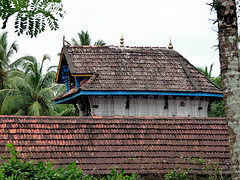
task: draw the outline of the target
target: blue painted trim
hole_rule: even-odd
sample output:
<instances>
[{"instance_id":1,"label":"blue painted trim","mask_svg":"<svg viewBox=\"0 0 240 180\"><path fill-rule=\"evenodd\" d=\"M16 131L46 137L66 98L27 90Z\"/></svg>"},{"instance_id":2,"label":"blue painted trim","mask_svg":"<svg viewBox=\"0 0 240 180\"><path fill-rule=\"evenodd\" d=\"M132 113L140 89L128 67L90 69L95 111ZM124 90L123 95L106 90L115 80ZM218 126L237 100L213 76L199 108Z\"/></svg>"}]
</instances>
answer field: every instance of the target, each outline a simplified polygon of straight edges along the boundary
<instances>
[{"instance_id":1,"label":"blue painted trim","mask_svg":"<svg viewBox=\"0 0 240 180\"><path fill-rule=\"evenodd\" d=\"M68 96L62 99L56 100L55 99L55 104L58 104L72 99L81 95L81 91L76 93L75 93Z\"/></svg>"},{"instance_id":2,"label":"blue painted trim","mask_svg":"<svg viewBox=\"0 0 240 180\"><path fill-rule=\"evenodd\" d=\"M64 102L72 99L78 96L83 95L164 95L181 96L190 96L207 97L217 97L222 98L223 96L223 94L205 93L200 93L202 92L197 93L193 93L177 92L163 92L145 91L80 91L76 93L68 96L62 99L56 100L55 102L56 104Z\"/></svg>"},{"instance_id":3,"label":"blue painted trim","mask_svg":"<svg viewBox=\"0 0 240 180\"><path fill-rule=\"evenodd\" d=\"M223 97L223 94L205 93L194 93L176 92L163 92L145 91L81 91L81 95L165 95L182 96L193 96L216 97Z\"/></svg>"},{"instance_id":4,"label":"blue painted trim","mask_svg":"<svg viewBox=\"0 0 240 180\"><path fill-rule=\"evenodd\" d=\"M69 90L69 85L68 80L67 78L65 81L66 91L67 94Z\"/></svg>"},{"instance_id":5,"label":"blue painted trim","mask_svg":"<svg viewBox=\"0 0 240 180\"><path fill-rule=\"evenodd\" d=\"M80 78L79 77L75 77L76 90L77 89L80 87Z\"/></svg>"}]
</instances>

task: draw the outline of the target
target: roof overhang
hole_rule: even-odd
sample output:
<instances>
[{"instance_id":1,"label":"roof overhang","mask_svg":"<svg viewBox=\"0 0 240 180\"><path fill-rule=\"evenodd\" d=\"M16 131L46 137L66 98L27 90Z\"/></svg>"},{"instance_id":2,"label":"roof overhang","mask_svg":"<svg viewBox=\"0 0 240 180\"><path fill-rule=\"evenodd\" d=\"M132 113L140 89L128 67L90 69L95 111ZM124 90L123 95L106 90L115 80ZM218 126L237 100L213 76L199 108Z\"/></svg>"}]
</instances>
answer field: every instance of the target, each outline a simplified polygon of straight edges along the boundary
<instances>
[{"instance_id":1,"label":"roof overhang","mask_svg":"<svg viewBox=\"0 0 240 180\"><path fill-rule=\"evenodd\" d=\"M196 92L166 92L148 91L85 91L81 90L77 92L69 95L57 100L55 100L55 103L58 104L63 103L67 101L72 100L77 97L81 95L86 95L84 96L91 95L161 95L176 96L180 96L199 97L204 97L219 98L223 98L223 94L210 93Z\"/></svg>"}]
</instances>

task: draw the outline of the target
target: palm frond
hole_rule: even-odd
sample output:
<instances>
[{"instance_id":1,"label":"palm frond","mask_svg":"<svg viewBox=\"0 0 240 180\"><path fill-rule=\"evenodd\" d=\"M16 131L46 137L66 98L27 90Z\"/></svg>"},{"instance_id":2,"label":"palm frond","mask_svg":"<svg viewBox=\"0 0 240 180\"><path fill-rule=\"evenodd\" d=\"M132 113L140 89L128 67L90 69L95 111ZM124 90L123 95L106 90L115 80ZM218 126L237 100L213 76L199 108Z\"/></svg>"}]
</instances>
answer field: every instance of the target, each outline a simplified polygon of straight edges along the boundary
<instances>
[{"instance_id":1,"label":"palm frond","mask_svg":"<svg viewBox=\"0 0 240 180\"><path fill-rule=\"evenodd\" d=\"M62 116L73 116L71 115L75 114L75 108L74 107L71 107L67 108L60 113L59 115Z\"/></svg>"},{"instance_id":2,"label":"palm frond","mask_svg":"<svg viewBox=\"0 0 240 180\"><path fill-rule=\"evenodd\" d=\"M76 39L73 38L71 39L72 43L68 45L80 46L81 44L82 43L78 43Z\"/></svg>"},{"instance_id":3,"label":"palm frond","mask_svg":"<svg viewBox=\"0 0 240 180\"><path fill-rule=\"evenodd\" d=\"M212 71L214 63L213 65L213 62L210 66L209 73L208 71L209 79L213 78L212 77Z\"/></svg>"},{"instance_id":4,"label":"palm frond","mask_svg":"<svg viewBox=\"0 0 240 180\"><path fill-rule=\"evenodd\" d=\"M57 72L58 66L57 65L53 65L53 66L48 67L47 72L48 72L52 71Z\"/></svg>"},{"instance_id":5,"label":"palm frond","mask_svg":"<svg viewBox=\"0 0 240 180\"><path fill-rule=\"evenodd\" d=\"M80 45L91 45L91 39L88 33L88 31L84 32L82 29L80 34L79 32L78 34L80 42Z\"/></svg>"},{"instance_id":6,"label":"palm frond","mask_svg":"<svg viewBox=\"0 0 240 180\"><path fill-rule=\"evenodd\" d=\"M8 89L1 89L0 92L0 97L2 97L12 95L17 94L18 90L19 89L10 88L6 88Z\"/></svg>"},{"instance_id":7,"label":"palm frond","mask_svg":"<svg viewBox=\"0 0 240 180\"><path fill-rule=\"evenodd\" d=\"M8 47L8 42L7 37L8 33L6 32L5 32L0 35L0 57L1 61L0 65L0 69L3 69L3 67L8 69L9 67L10 59L14 53L16 53L18 49L18 45L15 40L12 44L11 44L9 48Z\"/></svg>"},{"instance_id":8,"label":"palm frond","mask_svg":"<svg viewBox=\"0 0 240 180\"><path fill-rule=\"evenodd\" d=\"M0 43L0 69L3 69L8 67L8 63L10 61L8 60L6 55L5 50Z\"/></svg>"},{"instance_id":9,"label":"palm frond","mask_svg":"<svg viewBox=\"0 0 240 180\"><path fill-rule=\"evenodd\" d=\"M45 54L43 57L40 67L39 74L42 74L43 65L46 60L50 60L49 61L51 60L49 55Z\"/></svg>"},{"instance_id":10,"label":"palm frond","mask_svg":"<svg viewBox=\"0 0 240 180\"><path fill-rule=\"evenodd\" d=\"M8 32L3 32L0 36L0 43L3 49L7 50L8 42L7 38ZM6 55L6 50L5 53Z\"/></svg>"},{"instance_id":11,"label":"palm frond","mask_svg":"<svg viewBox=\"0 0 240 180\"><path fill-rule=\"evenodd\" d=\"M65 85L61 84L53 84L51 87L51 88L54 92L54 96L58 95L64 92L66 89Z\"/></svg>"},{"instance_id":12,"label":"palm frond","mask_svg":"<svg viewBox=\"0 0 240 180\"><path fill-rule=\"evenodd\" d=\"M96 46L102 46L106 45L106 42L103 40L100 39L98 40L93 44Z\"/></svg>"},{"instance_id":13,"label":"palm frond","mask_svg":"<svg viewBox=\"0 0 240 180\"><path fill-rule=\"evenodd\" d=\"M60 116L55 110L51 110L48 112L50 116Z\"/></svg>"},{"instance_id":14,"label":"palm frond","mask_svg":"<svg viewBox=\"0 0 240 180\"><path fill-rule=\"evenodd\" d=\"M35 60L32 60L36 57L30 56L25 56L23 57L22 57L14 61L14 62L9 65L10 68L22 68L22 65L26 63L27 62L31 62Z\"/></svg>"},{"instance_id":15,"label":"palm frond","mask_svg":"<svg viewBox=\"0 0 240 180\"><path fill-rule=\"evenodd\" d=\"M54 95L54 91L50 88L44 88L40 90L36 95L36 99L40 100L45 99L49 99L53 98Z\"/></svg>"},{"instance_id":16,"label":"palm frond","mask_svg":"<svg viewBox=\"0 0 240 180\"><path fill-rule=\"evenodd\" d=\"M42 108L38 101L35 101L35 103L34 101L28 109L28 115L35 116L40 116L42 109Z\"/></svg>"},{"instance_id":17,"label":"palm frond","mask_svg":"<svg viewBox=\"0 0 240 180\"><path fill-rule=\"evenodd\" d=\"M18 116L21 115L26 115L26 108L22 108L18 110L14 115Z\"/></svg>"},{"instance_id":18,"label":"palm frond","mask_svg":"<svg viewBox=\"0 0 240 180\"><path fill-rule=\"evenodd\" d=\"M64 41L68 44L66 45L70 45L72 44L68 41L66 40Z\"/></svg>"},{"instance_id":19,"label":"palm frond","mask_svg":"<svg viewBox=\"0 0 240 180\"><path fill-rule=\"evenodd\" d=\"M46 75L42 77L44 78L40 81L39 85L39 88L43 88L47 87L51 85L55 82L56 72L52 71L49 72L45 74Z\"/></svg>"},{"instance_id":20,"label":"palm frond","mask_svg":"<svg viewBox=\"0 0 240 180\"><path fill-rule=\"evenodd\" d=\"M213 64L211 64L210 67L209 71L207 66L204 67L206 68L201 67L197 67L198 71L199 71L205 76L209 79L213 78L212 77L212 72Z\"/></svg>"},{"instance_id":21,"label":"palm frond","mask_svg":"<svg viewBox=\"0 0 240 180\"><path fill-rule=\"evenodd\" d=\"M75 107L71 104L58 104L56 107L59 112L60 112L59 115L62 116L78 116L79 114L74 111L76 111Z\"/></svg>"},{"instance_id":22,"label":"palm frond","mask_svg":"<svg viewBox=\"0 0 240 180\"><path fill-rule=\"evenodd\" d=\"M14 93L17 89L19 91L15 93L27 95L31 97L35 96L34 95L34 90L32 86L23 78L19 77L16 77L14 78L9 79L9 86L13 87L12 88L12 92L14 89Z\"/></svg>"},{"instance_id":23,"label":"palm frond","mask_svg":"<svg viewBox=\"0 0 240 180\"><path fill-rule=\"evenodd\" d=\"M15 77L19 77L24 78L25 74L23 71L16 69L12 69L14 70L9 70L7 74L7 80Z\"/></svg>"},{"instance_id":24,"label":"palm frond","mask_svg":"<svg viewBox=\"0 0 240 180\"><path fill-rule=\"evenodd\" d=\"M9 96L5 97L2 103L2 109L1 107L2 114L7 114L9 115L14 114L19 111L20 108L25 107L29 104L30 100L30 98L28 97L20 96L14 95L16 96Z\"/></svg>"},{"instance_id":25,"label":"palm frond","mask_svg":"<svg viewBox=\"0 0 240 180\"><path fill-rule=\"evenodd\" d=\"M11 45L6 53L6 55L8 59L15 53L17 53L18 49L18 45L15 40Z\"/></svg>"}]
</instances>

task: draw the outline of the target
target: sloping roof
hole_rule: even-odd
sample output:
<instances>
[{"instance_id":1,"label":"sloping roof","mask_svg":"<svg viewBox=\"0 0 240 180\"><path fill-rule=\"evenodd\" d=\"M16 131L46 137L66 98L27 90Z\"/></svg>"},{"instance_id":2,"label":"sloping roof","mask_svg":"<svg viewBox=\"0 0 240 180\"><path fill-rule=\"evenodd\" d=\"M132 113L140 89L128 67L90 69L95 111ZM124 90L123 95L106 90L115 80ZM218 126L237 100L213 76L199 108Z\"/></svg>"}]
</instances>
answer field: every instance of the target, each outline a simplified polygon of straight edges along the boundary
<instances>
[{"instance_id":1,"label":"sloping roof","mask_svg":"<svg viewBox=\"0 0 240 180\"><path fill-rule=\"evenodd\" d=\"M157 91L180 92L193 92L216 93L222 93L221 89L216 86L210 81L180 54L173 50L169 50L165 48L141 47L132 47L122 48L110 46L99 47L97 46L66 46L62 49L69 65L72 75L87 74L92 74L96 76L90 78L81 88L81 90L88 91Z\"/></svg>"},{"instance_id":2,"label":"sloping roof","mask_svg":"<svg viewBox=\"0 0 240 180\"><path fill-rule=\"evenodd\" d=\"M202 157L207 160L215 162L219 162L225 174L230 174L230 168L229 147L228 138L227 123L225 118L200 118L144 117L38 117L16 116L0 116L0 155L9 155L5 145L12 141L14 145L17 145L17 150L20 151L23 158L30 158L33 160L54 161L59 165L66 165L75 160L78 165L85 173L102 174L107 173L109 168L117 166L122 167L128 172L136 172L141 174L152 173L165 173L169 170L179 166L183 168L193 167L192 163L183 159L186 157ZM200 173L202 167L198 167Z\"/></svg>"}]
</instances>

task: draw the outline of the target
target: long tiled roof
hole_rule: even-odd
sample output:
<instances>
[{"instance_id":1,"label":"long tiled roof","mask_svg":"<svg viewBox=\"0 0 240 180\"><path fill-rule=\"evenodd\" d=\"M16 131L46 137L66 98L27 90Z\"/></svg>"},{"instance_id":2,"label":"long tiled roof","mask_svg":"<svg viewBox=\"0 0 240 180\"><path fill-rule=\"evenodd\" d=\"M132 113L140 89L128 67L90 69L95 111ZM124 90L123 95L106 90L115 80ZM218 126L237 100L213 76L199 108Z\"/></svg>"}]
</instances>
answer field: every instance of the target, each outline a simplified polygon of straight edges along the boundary
<instances>
[{"instance_id":1,"label":"long tiled roof","mask_svg":"<svg viewBox=\"0 0 240 180\"><path fill-rule=\"evenodd\" d=\"M93 74L94 76L81 87L82 90L91 91L149 91L192 92L218 93L222 93L221 89L216 86L211 82L180 54L173 50L169 50L165 48L139 47L133 47L123 48L107 46L103 47L79 46L65 46L63 50L70 68L72 74Z\"/></svg>"},{"instance_id":2,"label":"long tiled roof","mask_svg":"<svg viewBox=\"0 0 240 180\"><path fill-rule=\"evenodd\" d=\"M219 162L222 168L224 173L229 174L230 163L227 124L225 118L201 118L145 117L38 117L16 116L0 116L0 156L9 155L5 145L10 142L17 146L17 150L20 151L23 158L30 158L37 161L41 160L55 162L59 165L66 165L75 160L78 165L86 173L102 174L107 173L109 168L117 166L122 167L128 172L136 172L141 174L150 173L165 173L170 169L178 167L186 168L193 167L192 162L183 159L189 157L203 157L206 161ZM201 173L201 167L196 167Z\"/></svg>"}]
</instances>

